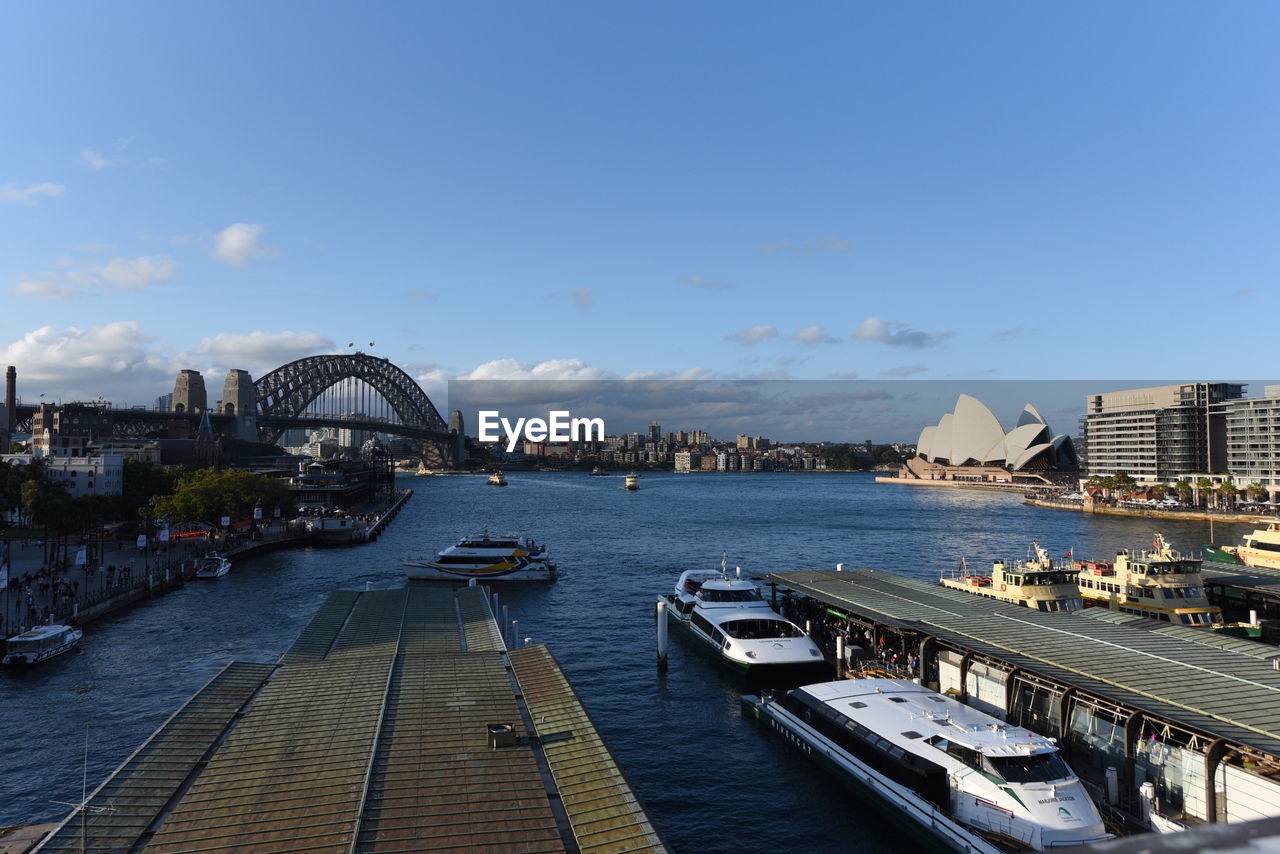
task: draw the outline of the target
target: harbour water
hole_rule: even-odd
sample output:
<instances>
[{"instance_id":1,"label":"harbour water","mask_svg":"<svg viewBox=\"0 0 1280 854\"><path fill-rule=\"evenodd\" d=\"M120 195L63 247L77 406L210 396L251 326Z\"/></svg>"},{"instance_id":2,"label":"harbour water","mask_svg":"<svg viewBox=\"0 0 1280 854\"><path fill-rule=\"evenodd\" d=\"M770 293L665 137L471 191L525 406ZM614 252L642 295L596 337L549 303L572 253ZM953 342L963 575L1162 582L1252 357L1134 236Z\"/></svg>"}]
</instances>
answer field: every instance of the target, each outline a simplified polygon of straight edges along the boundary
<instances>
[{"instance_id":1,"label":"harbour water","mask_svg":"<svg viewBox=\"0 0 1280 854\"><path fill-rule=\"evenodd\" d=\"M659 675L654 665L654 602L684 568L719 566L721 552L747 572L870 566L928 580L957 565L962 555L974 569L996 558L1021 559L1034 538L1058 557L1072 548L1077 557L1109 558L1117 548L1148 546L1157 528L1177 547L1197 551L1210 537L1207 523L1100 517L1024 506L1016 495L876 485L868 474L643 475L637 492L624 491L622 477L512 472L506 489L488 488L482 475L401 479L418 492L380 540L365 547L276 553L255 558L217 580L197 582L89 627L80 651L26 674L0 674L0 825L59 819L67 809L52 802L79 800L86 727L89 735L88 780L91 789L228 660L271 661L286 649L325 597L337 587L390 586L402 582L401 555L435 550L480 527L525 533L547 544L562 573L556 584L499 589L525 637L549 644L661 833L678 851L901 851L904 843L884 816L871 812L807 761L741 718L737 702L743 687L730 673L673 637L669 670ZM1252 525L1216 525L1216 540L1235 543Z\"/></svg>"}]
</instances>

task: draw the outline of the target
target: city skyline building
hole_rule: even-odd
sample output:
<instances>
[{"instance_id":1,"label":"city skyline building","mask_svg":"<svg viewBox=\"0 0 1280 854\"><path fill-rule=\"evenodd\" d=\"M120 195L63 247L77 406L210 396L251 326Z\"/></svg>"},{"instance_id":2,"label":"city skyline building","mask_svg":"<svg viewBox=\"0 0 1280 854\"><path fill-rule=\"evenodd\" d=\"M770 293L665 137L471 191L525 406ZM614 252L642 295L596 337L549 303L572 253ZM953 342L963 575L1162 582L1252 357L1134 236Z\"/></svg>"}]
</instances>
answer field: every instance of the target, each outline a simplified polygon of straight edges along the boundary
<instances>
[{"instance_id":1,"label":"city skyline building","mask_svg":"<svg viewBox=\"0 0 1280 854\"><path fill-rule=\"evenodd\" d=\"M1124 472L1142 484L1169 483L1190 475L1227 469L1225 422L1207 417L1211 408L1225 401L1241 399L1245 385L1239 383L1199 381L1171 385L1123 390L1090 395L1086 398L1083 430L1087 452L1085 476L1104 477Z\"/></svg>"}]
</instances>

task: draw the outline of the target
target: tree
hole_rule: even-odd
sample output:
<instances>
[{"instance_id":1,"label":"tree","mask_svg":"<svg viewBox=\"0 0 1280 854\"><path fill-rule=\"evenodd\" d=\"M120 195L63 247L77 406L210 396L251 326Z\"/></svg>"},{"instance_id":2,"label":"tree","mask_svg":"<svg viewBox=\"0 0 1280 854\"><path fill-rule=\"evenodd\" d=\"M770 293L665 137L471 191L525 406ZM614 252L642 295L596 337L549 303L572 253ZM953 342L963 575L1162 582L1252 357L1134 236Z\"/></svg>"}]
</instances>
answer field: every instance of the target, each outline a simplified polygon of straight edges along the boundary
<instances>
[{"instance_id":1,"label":"tree","mask_svg":"<svg viewBox=\"0 0 1280 854\"><path fill-rule=\"evenodd\" d=\"M1251 500L1260 502L1266 500L1269 495L1267 488L1259 482L1250 483L1246 488L1246 494Z\"/></svg>"},{"instance_id":2,"label":"tree","mask_svg":"<svg viewBox=\"0 0 1280 854\"><path fill-rule=\"evenodd\" d=\"M1209 501L1209 497L1213 494L1214 486L1211 480L1206 477L1199 477L1195 483L1196 495L1196 503L1200 504L1202 499L1207 508Z\"/></svg>"},{"instance_id":3,"label":"tree","mask_svg":"<svg viewBox=\"0 0 1280 854\"><path fill-rule=\"evenodd\" d=\"M1180 500L1185 503L1187 499L1194 491L1194 487L1189 481L1184 478L1176 482L1174 486L1174 490L1177 494Z\"/></svg>"},{"instance_id":4,"label":"tree","mask_svg":"<svg viewBox=\"0 0 1280 854\"><path fill-rule=\"evenodd\" d=\"M1162 499L1168 493L1169 489L1165 484L1156 484L1151 487L1150 492L1155 496Z\"/></svg>"},{"instance_id":5,"label":"tree","mask_svg":"<svg viewBox=\"0 0 1280 854\"><path fill-rule=\"evenodd\" d=\"M1238 489L1231 479L1227 478L1217 487L1217 493L1221 500L1221 506L1228 508L1232 506L1238 497Z\"/></svg>"},{"instance_id":6,"label":"tree","mask_svg":"<svg viewBox=\"0 0 1280 854\"><path fill-rule=\"evenodd\" d=\"M261 504L269 514L278 504L286 515L292 514L296 503L287 487L279 481L242 471L207 468L187 473L180 480L177 488L172 495L157 497L151 501L152 516L180 523L212 522L226 515L239 517L251 514L255 505Z\"/></svg>"}]
</instances>

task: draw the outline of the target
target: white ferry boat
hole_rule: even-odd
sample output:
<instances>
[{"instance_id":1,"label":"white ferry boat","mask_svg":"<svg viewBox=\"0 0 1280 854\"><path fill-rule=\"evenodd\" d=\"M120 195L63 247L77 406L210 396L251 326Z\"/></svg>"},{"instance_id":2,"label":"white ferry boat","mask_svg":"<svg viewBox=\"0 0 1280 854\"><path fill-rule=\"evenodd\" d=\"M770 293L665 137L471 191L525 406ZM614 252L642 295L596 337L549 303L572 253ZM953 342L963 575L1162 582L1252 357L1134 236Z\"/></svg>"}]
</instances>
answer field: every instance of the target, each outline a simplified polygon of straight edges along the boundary
<instances>
[{"instance_id":1,"label":"white ferry boat","mask_svg":"<svg viewBox=\"0 0 1280 854\"><path fill-rule=\"evenodd\" d=\"M699 645L736 669L757 674L762 671L801 667L826 668L825 661L820 650L802 629L772 610L755 584L739 577L731 578L722 570L689 570L680 575L674 593L666 595L668 619L689 631Z\"/></svg>"},{"instance_id":2,"label":"white ferry boat","mask_svg":"<svg viewBox=\"0 0 1280 854\"><path fill-rule=\"evenodd\" d=\"M506 486L507 482L501 470L499 470L492 474L491 474L487 480L487 485L496 486Z\"/></svg>"},{"instance_id":3,"label":"white ferry boat","mask_svg":"<svg viewBox=\"0 0 1280 854\"><path fill-rule=\"evenodd\" d=\"M1209 626L1222 622L1222 611L1208 602L1201 572L1201 560L1182 555L1160 535L1156 533L1151 550L1125 550L1118 554L1113 562L1079 561L1078 582L1086 607L1098 606L1182 625Z\"/></svg>"},{"instance_id":4,"label":"white ferry boat","mask_svg":"<svg viewBox=\"0 0 1280 854\"><path fill-rule=\"evenodd\" d=\"M1078 568L1055 562L1038 542L1033 541L1028 551L1028 560L1007 564L1002 560L994 561L990 575L969 573L963 558L958 571L941 577L940 585L1046 612L1081 610L1084 605L1077 582Z\"/></svg>"},{"instance_id":5,"label":"white ferry boat","mask_svg":"<svg viewBox=\"0 0 1280 854\"><path fill-rule=\"evenodd\" d=\"M229 559L214 552L211 552L201 559L194 576L200 578L216 578L227 574L231 568L231 563Z\"/></svg>"},{"instance_id":6,"label":"white ferry boat","mask_svg":"<svg viewBox=\"0 0 1280 854\"><path fill-rule=\"evenodd\" d=\"M629 491L635 491L639 489L638 480L638 476L633 472L626 476L624 484L624 488Z\"/></svg>"},{"instance_id":7,"label":"white ferry boat","mask_svg":"<svg viewBox=\"0 0 1280 854\"><path fill-rule=\"evenodd\" d=\"M748 695L742 698L744 712L760 721L865 796L895 808L911 829L922 830L954 851L989 853L1014 849L1048 850L1055 847L1090 844L1110 838L1083 784L1062 759L1053 740L1003 723L973 708L907 680L868 678L815 684L792 690L779 697Z\"/></svg>"},{"instance_id":8,"label":"white ferry boat","mask_svg":"<svg viewBox=\"0 0 1280 854\"><path fill-rule=\"evenodd\" d=\"M1233 564L1272 569L1280 569L1280 522L1273 521L1245 536L1241 545L1206 545L1204 549L1205 557L1212 562Z\"/></svg>"},{"instance_id":9,"label":"white ferry boat","mask_svg":"<svg viewBox=\"0 0 1280 854\"><path fill-rule=\"evenodd\" d=\"M556 565L550 560L545 545L519 535L494 535L485 532L460 539L457 544L445 549L430 557L406 556L403 561L408 578L418 580L481 581L550 581L556 578Z\"/></svg>"},{"instance_id":10,"label":"white ferry boat","mask_svg":"<svg viewBox=\"0 0 1280 854\"><path fill-rule=\"evenodd\" d=\"M80 629L65 625L41 625L8 639L6 646L6 653L1 663L6 666L30 666L71 650L76 647L83 635Z\"/></svg>"}]
</instances>

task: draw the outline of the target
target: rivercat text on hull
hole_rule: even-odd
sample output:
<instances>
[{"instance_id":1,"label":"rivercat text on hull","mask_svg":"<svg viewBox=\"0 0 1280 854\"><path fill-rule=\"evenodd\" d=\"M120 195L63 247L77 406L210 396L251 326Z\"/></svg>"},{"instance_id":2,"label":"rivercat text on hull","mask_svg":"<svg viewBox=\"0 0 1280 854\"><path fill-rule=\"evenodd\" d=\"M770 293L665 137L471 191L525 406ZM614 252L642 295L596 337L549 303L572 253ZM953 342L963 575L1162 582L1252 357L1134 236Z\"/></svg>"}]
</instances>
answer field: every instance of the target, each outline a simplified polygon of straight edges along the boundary
<instances>
[{"instance_id":1,"label":"rivercat text on hull","mask_svg":"<svg viewBox=\"0 0 1280 854\"><path fill-rule=\"evenodd\" d=\"M41 625L8 639L2 664L8 666L26 666L33 665L74 649L82 638L83 632L77 628L65 625Z\"/></svg>"},{"instance_id":2,"label":"rivercat text on hull","mask_svg":"<svg viewBox=\"0 0 1280 854\"><path fill-rule=\"evenodd\" d=\"M445 549L430 557L406 556L403 561L408 578L419 580L477 581L482 582L551 581L556 577L556 566L550 559L545 545L519 535L491 535L487 532L462 538L457 544Z\"/></svg>"},{"instance_id":3,"label":"rivercat text on hull","mask_svg":"<svg viewBox=\"0 0 1280 854\"><path fill-rule=\"evenodd\" d=\"M1042 850L1098 842L1109 838L1099 814L1080 780L1061 758L1053 741L1022 728L1009 726L973 708L907 680L870 678L838 681L805 686L776 697L749 695L742 697L744 712L760 721L864 795L896 808L908 826L931 835L956 852L991 852L1018 849Z\"/></svg>"},{"instance_id":4,"label":"rivercat text on hull","mask_svg":"<svg viewBox=\"0 0 1280 854\"><path fill-rule=\"evenodd\" d=\"M963 558L958 571L940 578L940 585L1046 612L1081 610L1083 603L1077 583L1077 569L1067 565L1055 563L1044 548L1032 541L1027 560L1010 565L1001 560L995 561L990 575L970 574Z\"/></svg>"},{"instance_id":5,"label":"rivercat text on hull","mask_svg":"<svg viewBox=\"0 0 1280 854\"><path fill-rule=\"evenodd\" d=\"M754 673L800 667L826 667L821 652L804 631L772 610L754 583L737 577L731 578L721 570L689 570L680 575L674 593L666 595L668 619L687 630L697 644L736 669Z\"/></svg>"},{"instance_id":6,"label":"rivercat text on hull","mask_svg":"<svg viewBox=\"0 0 1280 854\"><path fill-rule=\"evenodd\" d=\"M1222 622L1222 610L1209 604L1204 588L1200 560L1181 555L1160 534L1156 534L1151 550L1123 551L1117 555L1114 562L1080 561L1078 581L1086 607L1099 606L1131 614L1183 625L1208 626Z\"/></svg>"}]
</instances>

